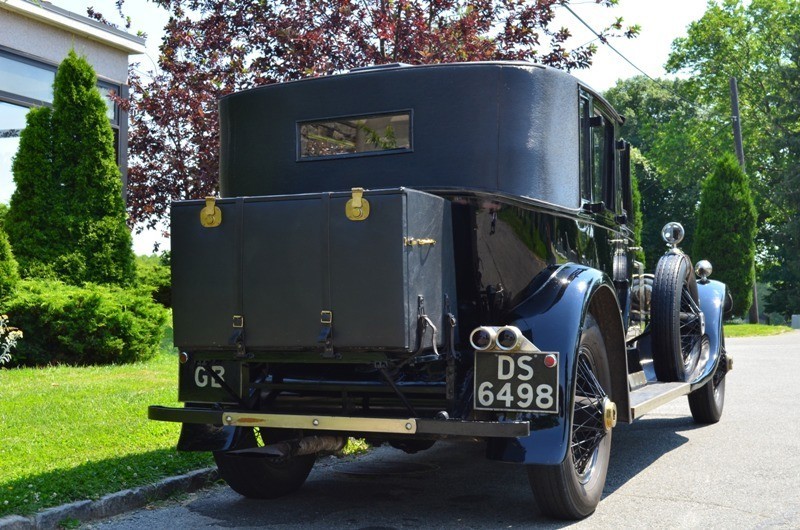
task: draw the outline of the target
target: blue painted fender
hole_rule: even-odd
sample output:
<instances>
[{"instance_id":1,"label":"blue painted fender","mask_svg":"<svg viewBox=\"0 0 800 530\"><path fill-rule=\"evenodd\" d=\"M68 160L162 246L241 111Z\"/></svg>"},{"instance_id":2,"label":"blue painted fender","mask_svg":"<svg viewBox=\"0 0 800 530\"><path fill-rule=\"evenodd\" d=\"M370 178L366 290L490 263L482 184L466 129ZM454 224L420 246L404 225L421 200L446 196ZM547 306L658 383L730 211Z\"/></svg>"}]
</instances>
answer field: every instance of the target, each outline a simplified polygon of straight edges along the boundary
<instances>
[{"instance_id":1,"label":"blue painted fender","mask_svg":"<svg viewBox=\"0 0 800 530\"><path fill-rule=\"evenodd\" d=\"M727 288L725 284L715 280L697 281L700 308L703 312L705 320L705 332L709 341L709 351L703 353L696 370L692 377L691 386L692 390L702 387L713 375L724 352L724 345L723 326Z\"/></svg>"},{"instance_id":2,"label":"blue painted fender","mask_svg":"<svg viewBox=\"0 0 800 530\"><path fill-rule=\"evenodd\" d=\"M622 355L624 387L627 394L627 371L625 362L624 333L621 318L612 283L603 272L581 265L571 263L543 271L537 279L533 294L514 310L515 321L509 323L519 328L526 337L542 351L559 353L559 415L526 414L516 419L529 419L531 423L531 433L529 437L488 439L486 458L503 461L528 464L555 465L561 463L566 456L570 443L570 418L573 407L573 390L577 352L583 323L593 297L607 288L611 293L602 293L605 300L613 300L612 304L606 303L607 317L613 322L618 322L619 344L622 351L617 353L618 358ZM615 369L611 366L612 378Z\"/></svg>"}]
</instances>

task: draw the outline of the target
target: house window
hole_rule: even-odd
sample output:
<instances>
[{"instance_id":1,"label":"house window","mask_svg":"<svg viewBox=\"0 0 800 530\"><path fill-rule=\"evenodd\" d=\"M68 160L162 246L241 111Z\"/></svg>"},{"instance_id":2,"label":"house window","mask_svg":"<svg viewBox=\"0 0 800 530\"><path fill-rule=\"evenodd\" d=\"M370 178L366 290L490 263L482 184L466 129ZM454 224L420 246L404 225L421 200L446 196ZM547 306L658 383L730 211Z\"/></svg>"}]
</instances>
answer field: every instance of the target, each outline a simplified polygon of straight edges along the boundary
<instances>
[{"instance_id":1,"label":"house window","mask_svg":"<svg viewBox=\"0 0 800 530\"><path fill-rule=\"evenodd\" d=\"M25 125L25 117L29 109L22 106L0 101L0 203L8 204L15 187L11 171L12 165L12 160L16 153L19 145L21 131Z\"/></svg>"},{"instance_id":2,"label":"house window","mask_svg":"<svg viewBox=\"0 0 800 530\"><path fill-rule=\"evenodd\" d=\"M10 96L22 96L26 101L52 103L52 87L55 76L55 68L42 65L38 65L31 61L5 53L0 52L0 93L4 92Z\"/></svg>"},{"instance_id":3,"label":"house window","mask_svg":"<svg viewBox=\"0 0 800 530\"><path fill-rule=\"evenodd\" d=\"M105 104L107 109L106 114L113 125L118 125L119 121L117 105L115 103L109 96L114 95L119 96L119 86L114 85L100 81L98 84L98 89Z\"/></svg>"}]
</instances>

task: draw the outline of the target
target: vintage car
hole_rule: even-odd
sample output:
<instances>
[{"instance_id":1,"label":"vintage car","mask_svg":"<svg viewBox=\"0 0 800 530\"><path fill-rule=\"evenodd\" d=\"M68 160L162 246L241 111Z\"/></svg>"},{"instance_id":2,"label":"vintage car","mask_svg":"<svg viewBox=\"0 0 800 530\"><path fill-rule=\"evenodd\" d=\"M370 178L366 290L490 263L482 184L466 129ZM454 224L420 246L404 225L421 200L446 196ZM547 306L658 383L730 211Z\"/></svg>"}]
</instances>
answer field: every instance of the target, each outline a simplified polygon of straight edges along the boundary
<instances>
[{"instance_id":1,"label":"vintage car","mask_svg":"<svg viewBox=\"0 0 800 530\"><path fill-rule=\"evenodd\" d=\"M171 213L174 339L179 351L179 398L184 408L149 407L150 419L183 423L178 450L213 452L221 475L234 490L247 497L272 498L301 487L320 452L338 451L350 436L416 453L443 439L484 443L488 459L523 464L541 512L554 517L580 519L596 510L605 482L615 421L630 422L671 399L687 395L696 422L717 422L722 412L726 374L733 365L725 352L722 325L727 299L726 285L709 279L710 263L694 266L678 247L683 231L676 222L664 227L668 248L651 275L634 259L629 144L618 137L621 118L599 95L565 72L529 63L489 62L422 66L392 65L363 68L343 74L259 87L220 100L220 197L173 203Z\"/></svg>"}]
</instances>

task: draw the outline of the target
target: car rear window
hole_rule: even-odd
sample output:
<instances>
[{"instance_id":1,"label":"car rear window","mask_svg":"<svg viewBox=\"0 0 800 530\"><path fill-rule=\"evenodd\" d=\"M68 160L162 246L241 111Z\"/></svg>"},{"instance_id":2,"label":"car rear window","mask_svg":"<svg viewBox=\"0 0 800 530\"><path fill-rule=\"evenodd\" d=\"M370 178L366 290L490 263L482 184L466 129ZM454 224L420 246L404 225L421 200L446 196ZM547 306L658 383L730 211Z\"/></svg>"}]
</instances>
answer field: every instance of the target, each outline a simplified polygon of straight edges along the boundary
<instances>
[{"instance_id":1,"label":"car rear window","mask_svg":"<svg viewBox=\"0 0 800 530\"><path fill-rule=\"evenodd\" d=\"M303 122L298 123L298 156L300 160L337 157L359 156L407 151L411 151L411 111L357 116L351 116Z\"/></svg>"}]
</instances>

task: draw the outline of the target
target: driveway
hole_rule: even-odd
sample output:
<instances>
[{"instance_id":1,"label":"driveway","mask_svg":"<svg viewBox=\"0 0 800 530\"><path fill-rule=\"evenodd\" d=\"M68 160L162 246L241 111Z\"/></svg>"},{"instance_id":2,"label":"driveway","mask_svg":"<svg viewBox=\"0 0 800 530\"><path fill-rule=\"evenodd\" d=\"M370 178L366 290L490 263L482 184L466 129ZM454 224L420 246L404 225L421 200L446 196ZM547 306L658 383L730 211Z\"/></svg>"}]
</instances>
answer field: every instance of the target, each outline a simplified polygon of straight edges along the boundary
<instances>
[{"instance_id":1,"label":"driveway","mask_svg":"<svg viewBox=\"0 0 800 530\"><path fill-rule=\"evenodd\" d=\"M430 450L412 456L384 446L354 461L327 457L320 460L303 488L291 497L270 501L246 500L222 486L92 525L101 529L296 528L398 529L403 528L558 528L566 526L581 528L800 528L800 413L797 406L800 389L800 331L773 337L727 340L735 364L727 382L725 411L719 424L699 427L692 422L686 398L670 403L630 425L619 425L614 431L611 464L604 496L595 514L577 524L554 521L541 516L530 493L524 470L514 465L485 461L481 444L439 443Z\"/></svg>"}]
</instances>

